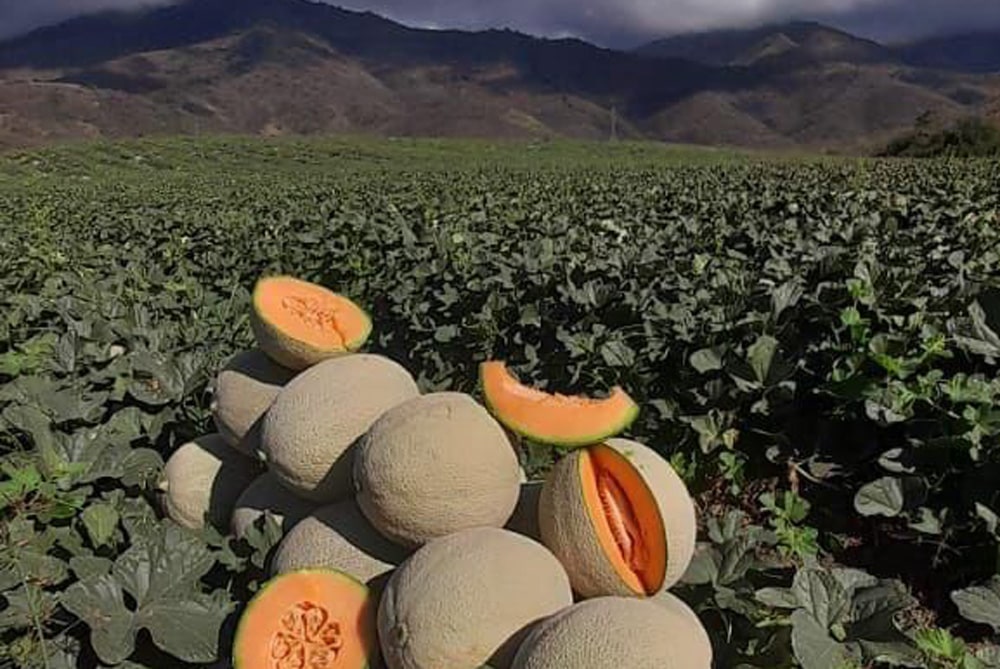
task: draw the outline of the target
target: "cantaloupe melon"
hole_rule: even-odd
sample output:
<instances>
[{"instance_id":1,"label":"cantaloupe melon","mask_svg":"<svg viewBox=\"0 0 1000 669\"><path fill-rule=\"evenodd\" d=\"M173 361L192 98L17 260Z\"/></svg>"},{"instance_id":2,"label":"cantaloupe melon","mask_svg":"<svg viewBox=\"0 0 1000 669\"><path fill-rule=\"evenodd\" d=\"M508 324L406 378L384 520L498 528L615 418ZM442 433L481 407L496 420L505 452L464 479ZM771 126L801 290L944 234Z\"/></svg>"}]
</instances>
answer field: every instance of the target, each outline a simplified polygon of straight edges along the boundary
<instances>
[{"instance_id":1,"label":"cantaloupe melon","mask_svg":"<svg viewBox=\"0 0 1000 669\"><path fill-rule=\"evenodd\" d=\"M538 519L538 507L543 481L526 481L521 483L518 501L514 511L504 528L531 538L537 541L541 541L541 537Z\"/></svg>"},{"instance_id":2,"label":"cantaloupe melon","mask_svg":"<svg viewBox=\"0 0 1000 669\"><path fill-rule=\"evenodd\" d=\"M512 664L512 669L607 669L611 668L646 669L711 669L713 656L707 634L697 617L679 600L669 606L661 606L649 600L618 597L600 597L575 604L536 625L521 645Z\"/></svg>"},{"instance_id":3,"label":"cantaloupe melon","mask_svg":"<svg viewBox=\"0 0 1000 669\"><path fill-rule=\"evenodd\" d=\"M164 512L177 523L190 529L201 529L207 522L224 532L237 500L243 492L262 471L259 463L231 448L220 434L208 434L181 445L170 457L165 464L158 486Z\"/></svg>"},{"instance_id":4,"label":"cantaloupe melon","mask_svg":"<svg viewBox=\"0 0 1000 669\"><path fill-rule=\"evenodd\" d=\"M241 616L235 634L232 653L234 669L366 669L378 647L374 621L378 603L365 586L348 575L334 570L311 569L291 572L272 579L251 599Z\"/></svg>"},{"instance_id":5,"label":"cantaloupe melon","mask_svg":"<svg viewBox=\"0 0 1000 669\"><path fill-rule=\"evenodd\" d=\"M296 524L282 540L271 564L272 574L278 574L309 568L328 568L343 571L372 588L374 581L389 573L407 557L408 551L386 539L373 528L359 510L354 499L319 508Z\"/></svg>"},{"instance_id":6,"label":"cantaloupe melon","mask_svg":"<svg viewBox=\"0 0 1000 669\"><path fill-rule=\"evenodd\" d=\"M260 440L260 420L284 385L295 376L295 372L277 364L260 349L253 349L236 354L230 359L215 378L211 408L215 426L229 444L249 455L254 455Z\"/></svg>"},{"instance_id":7,"label":"cantaloupe melon","mask_svg":"<svg viewBox=\"0 0 1000 669\"><path fill-rule=\"evenodd\" d=\"M512 431L536 442L564 447L576 447L598 443L621 432L633 422L638 415L638 406L621 387L614 387L607 398L595 398L548 393L521 384L501 361L487 361L480 365L480 379L486 404L499 421Z\"/></svg>"},{"instance_id":8,"label":"cantaloupe melon","mask_svg":"<svg viewBox=\"0 0 1000 669\"><path fill-rule=\"evenodd\" d=\"M393 573L384 591L378 611L378 632L384 659L389 669L476 669L486 663L498 669L506 668L529 625L571 605L572 595L566 574L559 562L542 545L518 534L497 528L473 528L433 540L419 549Z\"/></svg>"},{"instance_id":9,"label":"cantaloupe melon","mask_svg":"<svg viewBox=\"0 0 1000 669\"><path fill-rule=\"evenodd\" d=\"M381 415L397 405L420 394L413 377L398 363L379 355L358 353L324 361L304 371L283 388L264 417L261 444L270 469L286 487L301 496L323 504L340 501L353 495L352 469L355 443Z\"/></svg>"},{"instance_id":10,"label":"cantaloupe melon","mask_svg":"<svg viewBox=\"0 0 1000 669\"><path fill-rule=\"evenodd\" d=\"M348 298L319 285L288 276L274 276L261 279L256 285L253 294L250 323L259 347L278 363L290 369L302 370L326 359L358 350L369 337L372 327L370 318L364 310Z\"/></svg>"},{"instance_id":11,"label":"cantaloupe melon","mask_svg":"<svg viewBox=\"0 0 1000 669\"><path fill-rule=\"evenodd\" d=\"M354 478L359 506L374 527L393 541L408 546L418 546L432 539L467 528L486 526L502 527L511 516L518 499L521 468L504 430L484 408L468 395L454 392L439 392L416 397L384 412L358 444L354 466Z\"/></svg>"},{"instance_id":12,"label":"cantaloupe melon","mask_svg":"<svg viewBox=\"0 0 1000 669\"><path fill-rule=\"evenodd\" d=\"M239 538L243 537L247 529L268 511L281 526L283 533L287 533L303 518L313 511L317 505L297 496L279 483L271 471L261 475L246 488L236 501L231 520L231 528L234 535Z\"/></svg>"},{"instance_id":13,"label":"cantaloupe melon","mask_svg":"<svg viewBox=\"0 0 1000 669\"><path fill-rule=\"evenodd\" d=\"M608 595L647 597L673 585L681 578L693 557L696 535L696 516L694 504L684 483L666 460L645 445L625 439L610 439L602 444L574 451L562 458L548 474L539 501L539 523L543 542L564 564L575 590L584 598Z\"/></svg>"}]
</instances>

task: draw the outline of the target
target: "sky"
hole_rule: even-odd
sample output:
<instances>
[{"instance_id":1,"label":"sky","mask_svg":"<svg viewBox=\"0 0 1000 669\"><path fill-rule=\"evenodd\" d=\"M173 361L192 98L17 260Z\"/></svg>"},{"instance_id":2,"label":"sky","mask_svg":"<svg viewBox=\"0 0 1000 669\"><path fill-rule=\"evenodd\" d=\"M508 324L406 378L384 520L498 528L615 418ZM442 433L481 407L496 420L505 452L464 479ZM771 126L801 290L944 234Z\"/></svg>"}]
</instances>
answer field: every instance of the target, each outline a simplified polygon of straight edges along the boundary
<instances>
[{"instance_id":1,"label":"sky","mask_svg":"<svg viewBox=\"0 0 1000 669\"><path fill-rule=\"evenodd\" d=\"M955 32L971 28L1000 27L1000 0L342 0L332 3L349 9L370 10L413 26L470 29L507 27L532 34L558 37L575 36L606 46L621 48L636 46L650 40L675 33L720 28L735 28L793 19L815 19L860 35L884 41L897 41L923 35ZM11 37L29 29L100 9L125 9L151 4L165 4L171 0L0 0L0 38Z\"/></svg>"}]
</instances>

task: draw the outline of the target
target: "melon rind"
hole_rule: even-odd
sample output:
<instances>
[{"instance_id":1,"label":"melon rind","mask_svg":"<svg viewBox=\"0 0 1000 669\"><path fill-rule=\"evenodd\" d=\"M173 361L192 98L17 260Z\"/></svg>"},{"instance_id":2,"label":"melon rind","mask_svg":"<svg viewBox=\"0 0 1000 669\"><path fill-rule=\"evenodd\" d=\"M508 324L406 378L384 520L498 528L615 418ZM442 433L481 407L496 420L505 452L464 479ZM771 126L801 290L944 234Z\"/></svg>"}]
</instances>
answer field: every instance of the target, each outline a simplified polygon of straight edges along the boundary
<instances>
[{"instance_id":1,"label":"melon rind","mask_svg":"<svg viewBox=\"0 0 1000 669\"><path fill-rule=\"evenodd\" d=\"M502 527L510 517L518 500L522 470L505 431L487 411L469 395L455 392L440 392L415 397L387 411L375 422L357 447L354 463L354 479L359 507L374 527L391 540L406 546L415 547L441 536L472 527Z\"/></svg>"},{"instance_id":2,"label":"melon rind","mask_svg":"<svg viewBox=\"0 0 1000 669\"><path fill-rule=\"evenodd\" d=\"M315 504L297 496L279 483L273 473L266 472L253 481L242 493L236 503L231 520L231 529L236 538L241 538L257 519L269 512L281 526L282 532L286 533L302 519L315 509Z\"/></svg>"},{"instance_id":3,"label":"melon rind","mask_svg":"<svg viewBox=\"0 0 1000 669\"><path fill-rule=\"evenodd\" d=\"M243 492L262 473L259 463L232 449L220 434L215 433L202 436L180 446L168 459L161 475L160 488L163 509L167 516L182 526L192 529L202 529L206 522L220 530L225 530L238 499Z\"/></svg>"},{"instance_id":4,"label":"melon rind","mask_svg":"<svg viewBox=\"0 0 1000 669\"><path fill-rule=\"evenodd\" d=\"M253 456L259 445L260 420L284 386L295 376L296 372L278 364L259 348L241 352L229 359L215 378L211 406L214 423L217 429L230 445L247 454Z\"/></svg>"},{"instance_id":5,"label":"melon rind","mask_svg":"<svg viewBox=\"0 0 1000 669\"><path fill-rule=\"evenodd\" d=\"M473 528L433 540L418 550L393 573L384 591L377 616L379 636L383 657L389 669L474 669L486 664L502 669L507 666L530 625L572 604L572 595L568 579L561 565L544 546L518 534L497 528Z\"/></svg>"},{"instance_id":6,"label":"melon rind","mask_svg":"<svg viewBox=\"0 0 1000 669\"><path fill-rule=\"evenodd\" d=\"M576 592L583 598L605 596L646 597L654 593L637 593L623 581L601 545L585 502L579 474L579 459L586 451L574 451L561 459L548 474L539 499L539 526L543 542L564 564ZM696 544L697 524L695 505L684 482L665 459L644 444L626 439L609 439L603 443L624 456L636 467L656 500L666 535L667 557L662 589L670 588L680 580L692 560Z\"/></svg>"},{"instance_id":7,"label":"melon rind","mask_svg":"<svg viewBox=\"0 0 1000 669\"><path fill-rule=\"evenodd\" d=\"M488 409L504 427L539 444L554 446L564 449L574 449L599 443L624 431L635 421L639 414L639 406L633 402L629 406L617 419L610 421L600 430L591 434L570 437L563 435L540 433L525 422L514 417L506 414L497 407L496 403L489 393L489 387L483 378L486 370L485 365L480 365L480 384L483 390L484 403ZM586 407L581 407L579 411L586 411Z\"/></svg>"},{"instance_id":8,"label":"melon rind","mask_svg":"<svg viewBox=\"0 0 1000 669\"><path fill-rule=\"evenodd\" d=\"M282 484L300 496L320 504L331 504L351 497L355 494L352 473L355 444L381 415L393 407L419 395L417 384L405 368L388 358L376 354L358 353L324 361L301 373L282 389L264 418L261 445L270 469Z\"/></svg>"},{"instance_id":9,"label":"melon rind","mask_svg":"<svg viewBox=\"0 0 1000 669\"><path fill-rule=\"evenodd\" d=\"M372 329L372 322L368 313L353 301L351 302L366 321L366 327L352 339L346 342L344 348L323 348L314 346L289 335L271 323L262 312L258 303L259 294L268 280L283 280L310 283L294 277L280 275L261 279L256 285L253 293L249 321L258 347L279 364L293 370L300 371L308 368L324 360L352 353L360 349L370 336ZM327 289L317 284L311 284L319 288ZM349 300L346 296L339 295L342 299Z\"/></svg>"},{"instance_id":10,"label":"melon rind","mask_svg":"<svg viewBox=\"0 0 1000 669\"><path fill-rule=\"evenodd\" d=\"M271 563L271 573L275 575L310 568L324 568L342 571L371 587L374 581L395 569L409 555L405 549L390 542L375 530L359 510L353 499L317 509L297 523L281 541Z\"/></svg>"},{"instance_id":11,"label":"melon rind","mask_svg":"<svg viewBox=\"0 0 1000 669\"><path fill-rule=\"evenodd\" d=\"M711 669L713 656L707 633L697 617L679 599L662 605L649 600L608 596L586 600L561 611L534 626L521 645L511 665L511 669L607 669L613 667L636 669Z\"/></svg>"},{"instance_id":12,"label":"melon rind","mask_svg":"<svg viewBox=\"0 0 1000 669\"><path fill-rule=\"evenodd\" d=\"M233 638L233 650L232 655L233 669L259 669L259 664L243 660L239 651L244 633L245 624L253 614L255 608L267 599L269 594L282 585L285 578L294 578L298 576L316 576L335 577L345 585L354 586L371 598L373 595L368 587L349 574L337 570L321 568L311 568L287 572L267 580L254 595L247 604L240 616ZM356 669L368 669L378 664L377 654L377 639L373 638L372 643L376 645L373 649L368 662Z\"/></svg>"}]
</instances>

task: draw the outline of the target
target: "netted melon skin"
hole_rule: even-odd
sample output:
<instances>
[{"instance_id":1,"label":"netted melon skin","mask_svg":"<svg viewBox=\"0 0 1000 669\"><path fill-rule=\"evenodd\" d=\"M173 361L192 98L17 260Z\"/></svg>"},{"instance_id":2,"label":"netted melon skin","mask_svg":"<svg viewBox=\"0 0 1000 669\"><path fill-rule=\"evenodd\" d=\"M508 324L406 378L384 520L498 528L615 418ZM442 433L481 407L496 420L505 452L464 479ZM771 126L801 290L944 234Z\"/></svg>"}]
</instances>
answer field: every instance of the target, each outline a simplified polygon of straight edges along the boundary
<instances>
[{"instance_id":1,"label":"netted melon skin","mask_svg":"<svg viewBox=\"0 0 1000 669\"><path fill-rule=\"evenodd\" d=\"M616 667L635 669L711 669L713 656L707 634L697 617L674 604L663 606L652 601L623 597L599 597L578 603L537 624L525 638L512 662L511 669L605 669Z\"/></svg>"},{"instance_id":2,"label":"netted melon skin","mask_svg":"<svg viewBox=\"0 0 1000 669\"><path fill-rule=\"evenodd\" d=\"M566 574L559 562L540 544L518 534L497 528L473 528L431 541L417 551L393 573L383 593L377 617L382 654L388 669L476 669L484 664L501 669L506 668L530 625L570 605L572 594Z\"/></svg>"},{"instance_id":3,"label":"netted melon skin","mask_svg":"<svg viewBox=\"0 0 1000 669\"><path fill-rule=\"evenodd\" d=\"M261 447L270 469L281 483L296 494L319 504L330 504L350 498L355 494L352 473L355 444L381 415L393 407L419 395L419 390L412 376L401 365L383 356L360 353L324 361L301 373L282 389L263 420Z\"/></svg>"},{"instance_id":4,"label":"netted melon skin","mask_svg":"<svg viewBox=\"0 0 1000 669\"><path fill-rule=\"evenodd\" d=\"M261 517L268 511L281 526L282 532L287 533L302 519L316 508L315 504L299 497L280 484L271 472L266 472L253 481L240 496L235 505L230 524L231 530L236 537L244 538L246 531Z\"/></svg>"},{"instance_id":5,"label":"netted melon skin","mask_svg":"<svg viewBox=\"0 0 1000 669\"><path fill-rule=\"evenodd\" d=\"M391 540L414 548L435 538L473 527L502 527L511 516L519 496L521 468L504 430L486 410L467 394L442 392L420 396L398 405L381 416L359 443L354 464L354 479L359 507L375 528Z\"/></svg>"},{"instance_id":6,"label":"netted melon skin","mask_svg":"<svg viewBox=\"0 0 1000 669\"><path fill-rule=\"evenodd\" d=\"M202 529L206 522L219 529L225 529L239 497L262 471L258 463L231 448L220 434L208 434L181 445L171 456L165 464L160 485L163 510L169 517L182 526L192 529Z\"/></svg>"},{"instance_id":7,"label":"netted melon skin","mask_svg":"<svg viewBox=\"0 0 1000 669\"><path fill-rule=\"evenodd\" d=\"M282 540L271 563L271 571L273 575L309 568L329 568L344 572L371 587L373 581L387 574L397 567L409 555L405 549L388 541L374 529L362 514L353 499L317 509L297 523Z\"/></svg>"},{"instance_id":8,"label":"netted melon skin","mask_svg":"<svg viewBox=\"0 0 1000 669\"><path fill-rule=\"evenodd\" d=\"M230 445L249 455L254 455L259 443L259 422L282 388L295 376L296 372L276 363L260 349L253 349L236 354L230 359L219 372L214 381L211 408L215 426Z\"/></svg>"}]
</instances>

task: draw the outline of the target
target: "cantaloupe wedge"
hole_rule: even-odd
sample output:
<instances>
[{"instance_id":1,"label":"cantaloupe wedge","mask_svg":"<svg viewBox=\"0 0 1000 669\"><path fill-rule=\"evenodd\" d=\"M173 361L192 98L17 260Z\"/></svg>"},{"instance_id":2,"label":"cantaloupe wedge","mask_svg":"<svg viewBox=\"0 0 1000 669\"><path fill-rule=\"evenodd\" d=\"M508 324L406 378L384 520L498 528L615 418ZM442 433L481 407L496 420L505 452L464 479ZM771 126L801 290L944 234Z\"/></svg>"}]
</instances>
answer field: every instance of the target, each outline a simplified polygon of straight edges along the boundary
<instances>
[{"instance_id":1,"label":"cantaloupe wedge","mask_svg":"<svg viewBox=\"0 0 1000 669\"><path fill-rule=\"evenodd\" d=\"M601 444L576 450L562 458L548 474L539 499L539 524L542 541L563 563L576 592L585 598L607 595L647 598L675 584L686 570L693 556L696 536L696 516L694 504L683 481L664 458L643 444L625 439L610 439Z\"/></svg>"},{"instance_id":2,"label":"cantaloupe wedge","mask_svg":"<svg viewBox=\"0 0 1000 669\"><path fill-rule=\"evenodd\" d=\"M535 625L520 647L510 669L606 669L610 668L663 669L711 669L713 654L707 633L697 617L684 603L675 598L665 605L643 600L618 597L598 597L572 606Z\"/></svg>"},{"instance_id":3,"label":"cantaloupe wedge","mask_svg":"<svg viewBox=\"0 0 1000 669\"><path fill-rule=\"evenodd\" d=\"M234 639L233 654L234 669L363 669L368 667L377 647L375 620L377 605L368 588L348 575L334 570L310 569L287 573L268 581L248 604L239 621Z\"/></svg>"},{"instance_id":4,"label":"cantaloupe wedge","mask_svg":"<svg viewBox=\"0 0 1000 669\"><path fill-rule=\"evenodd\" d=\"M547 393L521 384L502 361L487 361L480 365L480 377L486 405L502 424L512 431L536 442L564 447L576 447L594 444L620 433L632 423L638 415L638 406L621 387L614 387L606 398L596 398Z\"/></svg>"},{"instance_id":5,"label":"cantaloupe wedge","mask_svg":"<svg viewBox=\"0 0 1000 669\"><path fill-rule=\"evenodd\" d=\"M276 276L261 279L256 285L253 295L250 323L259 347L279 364L294 370L302 370L326 359L358 350L371 334L372 324L369 315L353 301L322 286L292 277Z\"/></svg>"}]
</instances>

